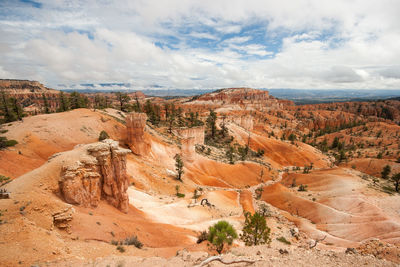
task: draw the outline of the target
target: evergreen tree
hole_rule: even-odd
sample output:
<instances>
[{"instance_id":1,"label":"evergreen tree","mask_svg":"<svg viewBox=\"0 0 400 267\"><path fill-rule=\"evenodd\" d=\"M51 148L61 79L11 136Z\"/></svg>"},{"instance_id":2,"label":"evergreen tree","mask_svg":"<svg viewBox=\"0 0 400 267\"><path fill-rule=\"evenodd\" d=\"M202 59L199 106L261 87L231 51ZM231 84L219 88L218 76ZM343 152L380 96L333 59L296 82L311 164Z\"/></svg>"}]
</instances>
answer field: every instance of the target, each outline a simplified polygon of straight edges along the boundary
<instances>
[{"instance_id":1,"label":"evergreen tree","mask_svg":"<svg viewBox=\"0 0 400 267\"><path fill-rule=\"evenodd\" d=\"M23 116L24 116L23 112L23 108L22 107L16 98L10 98L11 105L12 109L18 120L22 120Z\"/></svg>"},{"instance_id":2,"label":"evergreen tree","mask_svg":"<svg viewBox=\"0 0 400 267\"><path fill-rule=\"evenodd\" d=\"M130 98L127 93L116 92L115 94L119 103L119 108L121 111L126 112L127 110L127 106L130 100Z\"/></svg>"},{"instance_id":3,"label":"evergreen tree","mask_svg":"<svg viewBox=\"0 0 400 267\"><path fill-rule=\"evenodd\" d=\"M75 91L70 94L69 103L70 101L70 107L71 109L86 108L88 103L88 99L86 96L82 96L82 95Z\"/></svg>"},{"instance_id":4,"label":"evergreen tree","mask_svg":"<svg viewBox=\"0 0 400 267\"><path fill-rule=\"evenodd\" d=\"M64 94L65 93L61 91L59 95L59 107L58 111L60 112L64 112L68 110L69 110L69 102L67 96Z\"/></svg>"},{"instance_id":5,"label":"evergreen tree","mask_svg":"<svg viewBox=\"0 0 400 267\"><path fill-rule=\"evenodd\" d=\"M391 167L388 165L386 165L383 169L381 173L381 175L383 179L387 179L391 171Z\"/></svg>"},{"instance_id":6,"label":"evergreen tree","mask_svg":"<svg viewBox=\"0 0 400 267\"><path fill-rule=\"evenodd\" d=\"M210 133L211 138L214 139L216 134L216 126L217 114L212 110L211 109L209 115L206 120L206 124L207 128Z\"/></svg>"},{"instance_id":7,"label":"evergreen tree","mask_svg":"<svg viewBox=\"0 0 400 267\"><path fill-rule=\"evenodd\" d=\"M395 188L396 192L399 192L400 182L400 173L396 173L398 174L394 174L391 178L391 179L394 183Z\"/></svg>"},{"instance_id":8,"label":"evergreen tree","mask_svg":"<svg viewBox=\"0 0 400 267\"><path fill-rule=\"evenodd\" d=\"M226 155L228 159L230 164L234 164L234 149L230 144L226 152Z\"/></svg>"},{"instance_id":9,"label":"evergreen tree","mask_svg":"<svg viewBox=\"0 0 400 267\"><path fill-rule=\"evenodd\" d=\"M175 164L176 170L178 174L177 179L178 180L182 181L182 175L184 172L183 170L184 164L182 160L180 155L178 154L176 154L174 158L175 158Z\"/></svg>"},{"instance_id":10,"label":"evergreen tree","mask_svg":"<svg viewBox=\"0 0 400 267\"><path fill-rule=\"evenodd\" d=\"M261 215L261 214L257 212L252 215L248 212L244 214L245 216L245 221L243 229L243 233L241 236L241 238L244 242L246 246L258 245L268 243L271 241L270 236L270 228L267 226L265 217Z\"/></svg>"},{"instance_id":11,"label":"evergreen tree","mask_svg":"<svg viewBox=\"0 0 400 267\"><path fill-rule=\"evenodd\" d=\"M50 109L48 101L46 96L43 92L42 97L43 101L43 105L44 113L48 114L50 113Z\"/></svg>"},{"instance_id":12,"label":"evergreen tree","mask_svg":"<svg viewBox=\"0 0 400 267\"><path fill-rule=\"evenodd\" d=\"M10 102L5 92L2 89L1 93L1 97L0 101L2 114L4 117L4 122L10 122L14 121L18 119L17 115L15 114L13 110L10 106Z\"/></svg>"},{"instance_id":13,"label":"evergreen tree","mask_svg":"<svg viewBox=\"0 0 400 267\"><path fill-rule=\"evenodd\" d=\"M339 142L339 138L337 137L335 137L332 143L331 148L332 149L336 148L337 147L338 147Z\"/></svg>"},{"instance_id":14,"label":"evergreen tree","mask_svg":"<svg viewBox=\"0 0 400 267\"><path fill-rule=\"evenodd\" d=\"M238 237L236 232L233 226L226 221L220 221L215 224L214 225L209 227L208 240L215 248L218 253L221 254L223 250L225 244L229 244L230 245L232 244L234 239Z\"/></svg>"}]
</instances>

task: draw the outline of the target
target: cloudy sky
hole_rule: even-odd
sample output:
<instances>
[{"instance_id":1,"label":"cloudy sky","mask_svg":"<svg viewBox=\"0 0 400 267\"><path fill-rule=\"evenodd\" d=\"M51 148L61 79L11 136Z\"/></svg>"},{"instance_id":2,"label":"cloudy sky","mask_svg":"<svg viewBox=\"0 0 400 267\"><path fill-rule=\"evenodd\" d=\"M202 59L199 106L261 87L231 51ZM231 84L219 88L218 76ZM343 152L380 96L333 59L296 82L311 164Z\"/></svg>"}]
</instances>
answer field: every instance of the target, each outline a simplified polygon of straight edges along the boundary
<instances>
[{"instance_id":1,"label":"cloudy sky","mask_svg":"<svg viewBox=\"0 0 400 267\"><path fill-rule=\"evenodd\" d=\"M95 1L55 0L0 0L0 78L34 79L54 88L88 88L129 87L134 89L157 88L203 89L246 86L257 88L303 88L400 89L400 0L190 0L99 0Z\"/></svg>"}]
</instances>

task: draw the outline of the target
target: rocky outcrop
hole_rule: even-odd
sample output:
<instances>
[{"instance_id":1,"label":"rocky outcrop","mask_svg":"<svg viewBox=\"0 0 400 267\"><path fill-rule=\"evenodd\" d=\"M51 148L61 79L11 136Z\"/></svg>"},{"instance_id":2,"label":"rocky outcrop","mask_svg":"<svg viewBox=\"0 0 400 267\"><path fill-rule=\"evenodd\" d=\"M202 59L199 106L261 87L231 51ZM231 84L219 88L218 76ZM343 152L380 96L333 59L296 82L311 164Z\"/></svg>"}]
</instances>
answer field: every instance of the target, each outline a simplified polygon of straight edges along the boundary
<instances>
[{"instance_id":1,"label":"rocky outcrop","mask_svg":"<svg viewBox=\"0 0 400 267\"><path fill-rule=\"evenodd\" d=\"M66 202L89 207L96 207L102 198L106 200L111 204L122 211L127 213L129 200L126 191L129 184L129 180L126 171L126 154L131 151L119 147L117 142L110 139L104 140L104 141L86 146L86 154L81 156L80 160L69 166L64 166L62 170L61 178L59 182L61 192Z\"/></svg>"},{"instance_id":2,"label":"rocky outcrop","mask_svg":"<svg viewBox=\"0 0 400 267\"><path fill-rule=\"evenodd\" d=\"M134 154L144 156L149 154L150 150L150 145L146 142L144 137L147 118L147 115L144 113L140 113L132 112L126 117L127 137L126 143Z\"/></svg>"},{"instance_id":3,"label":"rocky outcrop","mask_svg":"<svg viewBox=\"0 0 400 267\"><path fill-rule=\"evenodd\" d=\"M60 211L55 212L52 214L53 220L53 225L60 229L64 229L68 231L70 230L70 222L72 221L73 217L73 213L75 213L75 209L72 207L70 206Z\"/></svg>"}]
</instances>

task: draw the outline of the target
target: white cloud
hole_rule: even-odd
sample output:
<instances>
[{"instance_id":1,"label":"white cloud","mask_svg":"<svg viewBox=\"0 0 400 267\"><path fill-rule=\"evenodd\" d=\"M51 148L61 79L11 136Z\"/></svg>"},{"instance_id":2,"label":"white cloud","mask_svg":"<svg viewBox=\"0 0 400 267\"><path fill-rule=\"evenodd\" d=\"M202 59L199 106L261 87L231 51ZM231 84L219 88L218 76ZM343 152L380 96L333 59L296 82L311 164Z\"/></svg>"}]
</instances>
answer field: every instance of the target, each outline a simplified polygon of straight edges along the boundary
<instances>
[{"instance_id":1,"label":"white cloud","mask_svg":"<svg viewBox=\"0 0 400 267\"><path fill-rule=\"evenodd\" d=\"M162 1L154 0L89 1L45 0L40 10L29 5L5 3L1 6L9 14L0 20L0 78L10 78L38 79L53 87L59 84L102 82L131 82L134 86L145 87L155 84L167 87L190 88L214 88L240 85L245 86L276 88L400 88L400 34L398 30L400 26L400 0L369 0L339 1L316 0L282 1L242 0L199 1L181 0ZM265 32L268 39L253 35L254 30ZM206 40L199 46L191 46L190 40ZM155 43L164 43L161 48Z\"/></svg>"}]
</instances>

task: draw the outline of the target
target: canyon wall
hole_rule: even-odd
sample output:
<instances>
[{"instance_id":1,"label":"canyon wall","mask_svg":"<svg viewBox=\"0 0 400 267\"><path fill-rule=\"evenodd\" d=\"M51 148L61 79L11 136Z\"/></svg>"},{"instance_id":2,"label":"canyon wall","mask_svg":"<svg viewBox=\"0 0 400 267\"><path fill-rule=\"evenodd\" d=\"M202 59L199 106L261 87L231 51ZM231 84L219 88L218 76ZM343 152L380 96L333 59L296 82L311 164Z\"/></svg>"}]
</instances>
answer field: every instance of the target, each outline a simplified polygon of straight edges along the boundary
<instances>
[{"instance_id":1,"label":"canyon wall","mask_svg":"<svg viewBox=\"0 0 400 267\"><path fill-rule=\"evenodd\" d=\"M133 113L128 114L126 118L127 136L127 144L134 154L144 156L149 154L150 150L150 144L146 141L144 137L147 118L147 115L144 113L131 112Z\"/></svg>"},{"instance_id":2,"label":"canyon wall","mask_svg":"<svg viewBox=\"0 0 400 267\"><path fill-rule=\"evenodd\" d=\"M110 139L107 139L100 142L86 146L86 154L82 155L79 161L76 161L73 165L63 166L61 177L59 182L60 190L66 202L73 204L81 205L87 207L97 207L101 199L105 199L109 203L124 212L128 212L129 199L126 191L129 185L129 179L126 170L126 154L130 152L128 149L124 149L119 147L117 142Z\"/></svg>"},{"instance_id":3,"label":"canyon wall","mask_svg":"<svg viewBox=\"0 0 400 267\"><path fill-rule=\"evenodd\" d=\"M0 91L3 91L10 97L16 98L21 105L26 108L26 112L30 113L39 112L44 105L43 94L47 99L48 104L51 111L56 111L59 106L59 95L60 91L55 90L47 88L42 84L36 81L20 80L4 79L0 79Z\"/></svg>"}]
</instances>

